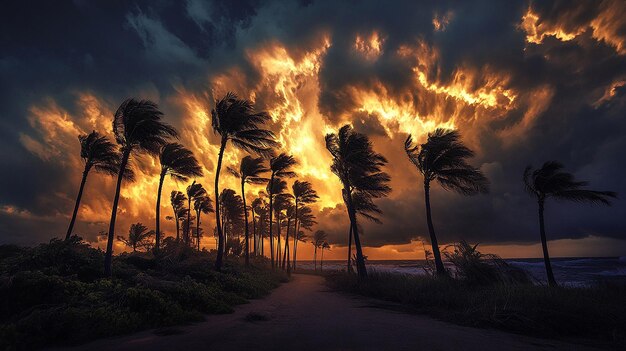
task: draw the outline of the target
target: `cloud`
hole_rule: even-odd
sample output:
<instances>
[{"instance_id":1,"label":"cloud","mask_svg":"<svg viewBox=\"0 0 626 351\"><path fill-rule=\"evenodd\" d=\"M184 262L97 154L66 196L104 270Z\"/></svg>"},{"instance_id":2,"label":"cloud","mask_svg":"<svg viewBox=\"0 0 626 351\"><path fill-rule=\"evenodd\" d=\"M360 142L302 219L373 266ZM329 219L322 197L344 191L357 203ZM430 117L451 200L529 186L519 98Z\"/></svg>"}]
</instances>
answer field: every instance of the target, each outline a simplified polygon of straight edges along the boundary
<instances>
[{"instance_id":1,"label":"cloud","mask_svg":"<svg viewBox=\"0 0 626 351\"><path fill-rule=\"evenodd\" d=\"M348 2L321 1L215 2L209 4L193 0L182 2L117 3L103 9L88 2L46 7L38 11L13 10L29 15L20 23L10 19L0 24L3 33L28 25L42 34L40 38L25 30L1 39L4 49L0 64L0 158L11 171L0 173L0 183L12 185L0 189L0 208L9 209L0 214L0 242L32 243L62 234L72 207L82 165L78 156L77 134L95 129L110 136L111 113L128 95L157 100L168 119L180 132L180 142L191 148L204 166L205 176L198 180L211 189L218 142L210 127L209 111L214 99L232 89L272 115L271 129L277 134L283 149L299 159L298 176L311 182L320 194L317 229L326 230L333 245L346 245L348 224L338 181L329 169L330 160L322 137L347 122L371 137L375 149L388 158L393 190L389 198L376 201L384 212L382 225L361 220L364 245L371 247L399 246L427 238L422 180L404 153L402 142L409 132L420 142L436 127L457 128L477 156L470 162L483 170L492 182L490 195L465 197L432 187L433 216L438 237L443 244L462 238L489 244L537 242L536 204L522 190L521 173L525 166L557 158L582 179L589 179L593 187L626 193L622 152L625 146L626 69L623 2L615 1L575 3L560 1L535 1L516 4L495 1L461 2L397 2L392 6L375 1L362 1L357 8ZM626 208L619 199L612 208L588 207L575 204L549 203L546 211L550 239L572 239L590 236L624 238L626 228L619 215ZM131 160L140 177L136 183L123 184L118 231L122 232L133 222L153 223L158 162L147 155ZM76 230L96 243L98 232L107 228L114 179L94 173L90 175ZM224 160L226 166L236 166L245 153L229 145ZM237 179L223 173L220 186L238 189ZM167 178L164 193L186 187ZM165 231L172 233L174 223L161 219ZM202 223L211 229L214 220L209 215ZM263 188L251 186L250 196ZM166 200L161 213L170 211ZM76 23L72 29L59 23ZM214 245L209 236L204 244Z\"/></svg>"}]
</instances>

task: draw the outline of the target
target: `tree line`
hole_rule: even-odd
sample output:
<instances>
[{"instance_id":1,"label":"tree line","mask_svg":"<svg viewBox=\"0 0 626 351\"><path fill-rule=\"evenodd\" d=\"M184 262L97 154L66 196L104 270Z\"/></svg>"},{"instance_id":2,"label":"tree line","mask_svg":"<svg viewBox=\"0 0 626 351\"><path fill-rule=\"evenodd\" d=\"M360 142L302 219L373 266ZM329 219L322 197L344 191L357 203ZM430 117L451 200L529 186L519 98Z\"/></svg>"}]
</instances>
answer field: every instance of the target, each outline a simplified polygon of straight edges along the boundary
<instances>
[{"instance_id":1,"label":"tree line","mask_svg":"<svg viewBox=\"0 0 626 351\"><path fill-rule=\"evenodd\" d=\"M297 176L293 169L299 162L291 155L276 152L280 145L273 132L263 127L271 118L267 112L256 110L251 102L230 92L216 101L211 113L212 131L221 139L215 174L213 201L204 186L194 180L184 192L172 191L170 197L173 215L165 218L175 222L177 242L199 249L202 235L201 214L214 213L216 225L213 233L217 236L215 270L221 270L225 254L245 255L245 264L250 265L250 255L266 256L265 239L269 242L269 257L272 269L279 267L289 272L296 269L298 243L307 240L304 230L311 231L316 222L310 206L320 198L308 181L294 180L289 192L286 180ZM155 232L140 223L132 224L127 238L118 237L135 251L139 247L147 247L158 254L163 239L160 225L162 188L167 175L179 183L203 176L203 171L192 151L171 139L178 139L177 130L163 121L163 114L153 101L131 99L124 100L115 113L112 124L115 143L96 131L79 137L84 168L76 201L65 239L71 237L88 175L91 170L117 177L107 240L104 267L105 274L110 276L118 201L123 182L133 181L135 177L130 161L139 154L148 154L158 158L161 168L157 193ZM368 136L357 132L348 124L325 136L325 145L332 158L330 169L339 179L342 189L342 196L349 220L347 269L350 273L354 264L358 278L367 278L366 259L362 251L360 217L380 224L382 211L375 203L375 199L385 197L391 192L390 177L384 170L387 159L375 151ZM431 183L436 182L443 188L467 196L489 192L489 181L481 171L467 162L475 153L463 143L457 130L438 129L428 134L425 143L415 144L410 134L405 141L404 147L408 157L423 178L426 219L437 276L444 277L448 275L441 256L431 214ZM610 199L616 197L616 192L587 190L587 182L576 180L558 161L548 161L536 170L528 166L523 173L525 188L538 202L539 228L548 282L551 286L556 285L550 262L544 223L544 204L548 198L610 205ZM224 152L230 145L251 154L242 158L238 168L227 167L228 172L240 180L241 196L233 189L220 189L219 183ZM330 249L324 231L317 231L311 239L316 259L318 250ZM244 190L248 184L266 185L266 189L248 203ZM147 238L154 238L153 246ZM353 246L357 254L352 255Z\"/></svg>"}]
</instances>

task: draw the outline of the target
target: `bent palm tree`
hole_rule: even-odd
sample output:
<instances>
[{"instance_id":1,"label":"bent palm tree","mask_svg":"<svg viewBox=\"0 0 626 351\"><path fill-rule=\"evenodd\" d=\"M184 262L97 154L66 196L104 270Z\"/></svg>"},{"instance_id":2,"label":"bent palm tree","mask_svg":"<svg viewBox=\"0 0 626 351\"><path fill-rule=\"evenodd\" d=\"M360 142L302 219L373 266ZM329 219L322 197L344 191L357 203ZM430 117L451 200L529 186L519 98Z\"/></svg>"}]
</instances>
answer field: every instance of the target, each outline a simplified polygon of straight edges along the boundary
<instances>
[{"instance_id":1,"label":"bent palm tree","mask_svg":"<svg viewBox=\"0 0 626 351\"><path fill-rule=\"evenodd\" d=\"M189 244L191 239L190 232L190 226L191 220L190 216L191 208L191 202L201 197L206 196L206 191L201 184L194 182L186 188L187 198L188 202L187 221L188 225L187 225L183 239L186 244Z\"/></svg>"},{"instance_id":2,"label":"bent palm tree","mask_svg":"<svg viewBox=\"0 0 626 351\"><path fill-rule=\"evenodd\" d=\"M268 217L269 215L269 232L270 254L270 258L273 269L275 264L274 249L273 224L274 201L276 196L282 194L286 190L287 186L285 181L278 178L271 177L266 188L269 198Z\"/></svg>"},{"instance_id":3,"label":"bent palm tree","mask_svg":"<svg viewBox=\"0 0 626 351\"><path fill-rule=\"evenodd\" d=\"M180 238L180 219L182 214L184 214L185 210L184 204L187 199L183 193L179 191L173 190L170 195L170 200L174 215L173 219L174 219L176 226L176 241L178 242Z\"/></svg>"},{"instance_id":4,"label":"bent palm tree","mask_svg":"<svg viewBox=\"0 0 626 351\"><path fill-rule=\"evenodd\" d=\"M387 196L391 189L388 185L391 177L381 169L388 162L382 155L375 152L370 141L367 136L354 132L351 126L346 125L341 128L337 134L327 134L325 138L327 148L333 159L331 170L339 179L343 186L342 194L349 216L357 254L357 273L360 279L367 278L367 273L359 235L359 229L357 225L356 215L357 211L353 202L353 195L357 192L368 198L377 198Z\"/></svg>"},{"instance_id":5,"label":"bent palm tree","mask_svg":"<svg viewBox=\"0 0 626 351\"><path fill-rule=\"evenodd\" d=\"M175 137L177 134L175 129L161 121L163 114L158 108L156 103L146 100L127 99L120 106L114 115L113 124L113 131L117 142L121 148L121 157L112 210L105 256L104 269L105 275L111 276L111 268L113 243L117 210L122 181L127 171L128 161L133 152L157 155L170 137Z\"/></svg>"},{"instance_id":6,"label":"bent palm tree","mask_svg":"<svg viewBox=\"0 0 626 351\"><path fill-rule=\"evenodd\" d=\"M194 199L194 209L196 213L196 232L198 251L200 251L200 239L201 235L200 220L201 213L207 214L213 212L214 212L212 201L209 196L199 196Z\"/></svg>"},{"instance_id":7,"label":"bent palm tree","mask_svg":"<svg viewBox=\"0 0 626 351\"><path fill-rule=\"evenodd\" d=\"M316 192L312 187L311 183L306 181L302 181L296 180L292 186L292 191L295 203L294 214L294 221L295 233L299 232L298 231L299 204L303 204L305 205L310 204L316 202L319 198ZM294 271L296 270L297 254L297 235L294 235L293 260L293 267Z\"/></svg>"},{"instance_id":8,"label":"bent palm tree","mask_svg":"<svg viewBox=\"0 0 626 351\"><path fill-rule=\"evenodd\" d=\"M548 161L540 168L535 170L530 166L526 167L523 177L526 190L531 194L537 197L540 229L540 234L547 277L550 286L556 286L557 284L553 274L548 251L544 222L544 208L545 200L551 197L559 200L577 202L585 202L593 204L598 204L611 205L609 198L617 198L617 193L610 191L598 191L583 189L589 183L586 181L576 181L573 174L563 171L564 166L556 161Z\"/></svg>"},{"instance_id":9,"label":"bent palm tree","mask_svg":"<svg viewBox=\"0 0 626 351\"><path fill-rule=\"evenodd\" d=\"M159 157L161 168L156 205L156 226L155 251L158 251L160 247L160 208L162 188L165 176L168 174L176 180L186 182L188 177L197 176L202 176L203 172L192 152L180 144L176 143L167 143L161 150Z\"/></svg>"},{"instance_id":10,"label":"bent palm tree","mask_svg":"<svg viewBox=\"0 0 626 351\"><path fill-rule=\"evenodd\" d=\"M330 250L330 244L329 246L328 242L324 241L321 246L321 254L320 267L320 271L323 272L323 265L324 253L324 249L326 249Z\"/></svg>"},{"instance_id":11,"label":"bent palm tree","mask_svg":"<svg viewBox=\"0 0 626 351\"><path fill-rule=\"evenodd\" d=\"M314 246L314 268L315 272L317 270L316 266L317 260L316 261L317 255L317 249L322 247L323 243L325 242L327 238L327 234L322 230L317 230L314 234L311 242Z\"/></svg>"},{"instance_id":12,"label":"bent palm tree","mask_svg":"<svg viewBox=\"0 0 626 351\"><path fill-rule=\"evenodd\" d=\"M426 208L427 221L436 268L437 275L442 276L447 275L441 256L431 217L430 192L430 182L436 181L446 190L451 190L466 196L488 192L489 181L480 171L467 163L466 159L474 156L474 152L463 144L460 140L460 134L454 130L438 129L428 135L427 143L413 146L413 141L410 134L405 141L405 150L410 160L424 177L425 204Z\"/></svg>"},{"instance_id":13,"label":"bent palm tree","mask_svg":"<svg viewBox=\"0 0 626 351\"><path fill-rule=\"evenodd\" d=\"M254 184L261 184L265 183L270 179L261 177L262 174L268 172L269 170L264 164L265 162L263 158L253 158L250 156L246 156L241 161L239 171L228 167L229 172L237 178L241 179L241 190L244 209L245 231L245 264L249 266L249 238L248 215L248 208L246 204L245 189L245 183Z\"/></svg>"},{"instance_id":14,"label":"bent palm tree","mask_svg":"<svg viewBox=\"0 0 626 351\"><path fill-rule=\"evenodd\" d=\"M119 154L116 150L116 145L94 130L93 132L87 135L81 135L78 137L81 147L80 156L84 163L84 169L80 186L70 223L65 238L67 241L70 237L74 226L88 174L93 167L98 172L110 175L116 175L119 170ZM132 173L126 172L126 177L132 178Z\"/></svg>"},{"instance_id":15,"label":"bent palm tree","mask_svg":"<svg viewBox=\"0 0 626 351\"><path fill-rule=\"evenodd\" d=\"M246 151L255 153L261 156L268 156L272 155L274 147L278 145L274 139L274 135L271 131L259 128L259 126L270 120L270 116L265 112L259 112L255 111L250 101L244 99L240 99L233 93L229 92L221 99L216 101L216 107L211 111L213 132L221 136L220 149L216 168L215 181L215 193L216 199L215 203L216 225L218 236L218 251L215 266L218 271L221 269L224 251L224 240L220 222L219 193L219 179L223 155L224 151L229 140L237 147Z\"/></svg>"},{"instance_id":16,"label":"bent palm tree","mask_svg":"<svg viewBox=\"0 0 626 351\"><path fill-rule=\"evenodd\" d=\"M269 183L267 188L269 197L269 233L271 257L272 269L275 265L273 243L273 231L272 227L273 217L273 198L276 193L273 192L274 188L274 179L289 178L296 176L295 172L291 171L291 167L295 166L297 162L293 156L282 153L270 160L270 166L271 174Z\"/></svg>"},{"instance_id":17,"label":"bent palm tree","mask_svg":"<svg viewBox=\"0 0 626 351\"><path fill-rule=\"evenodd\" d=\"M371 197L366 194L362 192L357 191L352 195L353 205L356 213L373 222L378 224L382 224L382 221L375 215L383 213L373 201ZM352 238L353 240L352 226L350 226L349 233L348 255L347 264L347 272L352 274ZM358 225L358 218L357 220L357 227Z\"/></svg>"},{"instance_id":18,"label":"bent palm tree","mask_svg":"<svg viewBox=\"0 0 626 351\"><path fill-rule=\"evenodd\" d=\"M129 247L132 248L133 252L136 252L138 247L143 247L147 250L149 250L151 245L150 238L156 234L153 230L148 230L148 228L141 223L131 224L129 231L127 239L118 235L117 239L122 242Z\"/></svg>"}]
</instances>

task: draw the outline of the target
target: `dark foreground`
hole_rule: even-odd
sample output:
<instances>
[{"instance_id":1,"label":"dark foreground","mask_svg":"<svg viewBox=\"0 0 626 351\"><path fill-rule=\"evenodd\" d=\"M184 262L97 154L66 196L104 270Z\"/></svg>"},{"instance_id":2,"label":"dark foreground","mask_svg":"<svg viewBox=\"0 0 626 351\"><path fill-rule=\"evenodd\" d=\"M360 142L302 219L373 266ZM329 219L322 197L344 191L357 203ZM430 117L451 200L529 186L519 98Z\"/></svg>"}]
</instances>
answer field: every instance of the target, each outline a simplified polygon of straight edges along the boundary
<instances>
[{"instance_id":1,"label":"dark foreground","mask_svg":"<svg viewBox=\"0 0 626 351\"><path fill-rule=\"evenodd\" d=\"M311 275L294 275L292 281L278 288L268 297L237 307L233 314L208 316L205 321L194 325L152 330L123 337L106 339L78 347L74 350L263 350L289 349L296 350L514 350L589 350L594 348L584 346L528 337L492 330L463 327L441 322L427 317L394 311L393 305L384 305L377 301L331 291L326 286L322 277Z\"/></svg>"}]
</instances>

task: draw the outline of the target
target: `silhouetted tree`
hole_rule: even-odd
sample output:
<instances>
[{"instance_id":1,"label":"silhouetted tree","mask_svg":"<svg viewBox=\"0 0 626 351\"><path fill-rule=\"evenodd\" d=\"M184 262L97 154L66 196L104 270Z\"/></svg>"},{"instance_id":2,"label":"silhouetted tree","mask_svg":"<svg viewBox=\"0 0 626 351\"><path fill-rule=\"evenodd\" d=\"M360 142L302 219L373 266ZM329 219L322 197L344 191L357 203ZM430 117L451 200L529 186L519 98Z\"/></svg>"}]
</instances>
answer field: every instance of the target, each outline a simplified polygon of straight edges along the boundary
<instances>
[{"instance_id":1,"label":"silhouetted tree","mask_svg":"<svg viewBox=\"0 0 626 351\"><path fill-rule=\"evenodd\" d=\"M158 251L160 247L160 208L162 188L165 176L168 174L173 178L178 181L186 182L189 177L197 177L202 176L203 172L192 152L179 143L167 143L161 150L159 157L161 168L156 205L156 234L154 250Z\"/></svg>"},{"instance_id":2,"label":"silhouetted tree","mask_svg":"<svg viewBox=\"0 0 626 351\"><path fill-rule=\"evenodd\" d=\"M170 201L173 211L174 215L173 219L176 225L176 241L180 241L180 221L181 215L186 215L186 209L184 205L187 198L183 193L179 191L173 190L170 195Z\"/></svg>"},{"instance_id":3,"label":"silhouetted tree","mask_svg":"<svg viewBox=\"0 0 626 351\"><path fill-rule=\"evenodd\" d=\"M224 250L223 236L221 230L219 202L218 198L219 194L219 178L224 150L229 140L237 147L249 152L253 152L261 156L271 156L273 152L273 148L278 145L274 139L274 134L268 130L260 129L259 126L270 120L270 116L265 112L259 112L255 111L250 101L242 99L238 99L234 93L229 92L221 99L216 101L216 105L212 112L212 125L214 133L219 134L221 139L215 178L215 187L216 205L215 209L216 217L216 225L218 233L218 251L215 266L218 271L221 269Z\"/></svg>"},{"instance_id":4,"label":"silhouetted tree","mask_svg":"<svg viewBox=\"0 0 626 351\"><path fill-rule=\"evenodd\" d=\"M238 236L244 231L244 208L241 196L237 195L235 191L227 188L223 190L219 198L220 200L220 205L223 209L222 214L222 229L227 239L232 239L232 235L236 233Z\"/></svg>"},{"instance_id":5,"label":"silhouetted tree","mask_svg":"<svg viewBox=\"0 0 626 351\"><path fill-rule=\"evenodd\" d=\"M292 186L292 192L294 199L295 204L294 211L294 226L295 228L294 233L298 233L299 205L302 204L307 205L316 202L319 198L316 192L312 187L311 183L306 181L302 181L296 180ZM294 235L293 269L296 270L297 254L297 237L298 236Z\"/></svg>"},{"instance_id":6,"label":"silhouetted tree","mask_svg":"<svg viewBox=\"0 0 626 351\"><path fill-rule=\"evenodd\" d=\"M323 265L324 253L324 249L330 249L330 244L329 246L328 242L324 241L320 247L321 247L321 254L320 267L320 271L323 272Z\"/></svg>"},{"instance_id":7,"label":"silhouetted tree","mask_svg":"<svg viewBox=\"0 0 626 351\"><path fill-rule=\"evenodd\" d=\"M114 175L118 174L120 160L116 145L94 130L93 132L87 135L81 135L78 137L81 147L80 156L84 163L84 168L78 194L73 212L65 238L67 241L70 237L74 226L81 200L84 188L89 172L93 168L98 172L104 173L110 175ZM126 172L125 176L132 179L132 172Z\"/></svg>"},{"instance_id":8,"label":"silhouetted tree","mask_svg":"<svg viewBox=\"0 0 626 351\"><path fill-rule=\"evenodd\" d=\"M131 224L128 235L128 239L118 235L117 239L122 242L129 247L132 248L133 252L136 252L138 247L143 247L148 251L152 245L151 239L156 233L152 230L148 230L148 228L141 223Z\"/></svg>"},{"instance_id":9,"label":"silhouetted tree","mask_svg":"<svg viewBox=\"0 0 626 351\"><path fill-rule=\"evenodd\" d=\"M196 213L196 236L198 240L197 244L198 246L198 251L200 251L200 244L201 230L200 226L201 222L200 221L200 217L202 213L206 214L214 212L212 201L208 195L203 196L199 196L194 198L194 209Z\"/></svg>"},{"instance_id":10,"label":"silhouetted tree","mask_svg":"<svg viewBox=\"0 0 626 351\"><path fill-rule=\"evenodd\" d=\"M264 165L265 161L262 157L257 158L253 158L250 156L246 156L241 161L240 167L238 171L232 168L229 168L229 172L241 180L241 190L244 208L245 234L245 264L249 266L249 239L248 216L245 194L245 183L254 184L264 184L270 179L261 177L262 174L267 172L270 170Z\"/></svg>"},{"instance_id":11,"label":"silhouetted tree","mask_svg":"<svg viewBox=\"0 0 626 351\"><path fill-rule=\"evenodd\" d=\"M553 198L557 200L596 204L611 205L610 198L617 198L617 193L610 191L598 191L582 189L588 185L588 181L579 181L575 180L574 175L563 170L564 166L560 163L556 161L548 161L540 168L535 170L530 166L526 167L523 177L526 190L532 195L536 196L538 203L540 234L547 277L550 286L556 286L557 284L553 274L547 244L544 222L544 206L546 199Z\"/></svg>"},{"instance_id":12,"label":"silhouetted tree","mask_svg":"<svg viewBox=\"0 0 626 351\"><path fill-rule=\"evenodd\" d=\"M365 259L363 255L356 218L356 209L353 203L353 193L358 192L367 197L376 198L387 196L392 189L387 185L390 179L388 174L382 171L382 167L388 162L383 156L373 151L372 145L367 136L354 132L351 126L347 125L341 128L337 134L327 134L325 139L327 148L333 159L331 170L339 178L343 188L342 194L349 216L357 254L357 272L360 279L367 278L367 271L365 265Z\"/></svg>"},{"instance_id":13,"label":"silhouetted tree","mask_svg":"<svg viewBox=\"0 0 626 351\"><path fill-rule=\"evenodd\" d=\"M113 121L113 131L117 142L121 148L121 158L113 203L105 256L104 269L105 274L110 277L113 247L113 241L115 237L115 225L120 192L123 179L127 171L129 158L134 153L148 153L152 155L158 155L162 147L167 143L169 138L177 135L175 129L161 121L163 114L154 102L146 100L127 99L120 106L115 113Z\"/></svg>"},{"instance_id":14,"label":"silhouetted tree","mask_svg":"<svg viewBox=\"0 0 626 351\"><path fill-rule=\"evenodd\" d=\"M424 180L425 201L427 221L436 268L438 277L447 275L441 256L431 217L430 192L430 183L435 180L446 190L451 190L466 196L482 193L487 193L489 182L482 172L467 163L466 159L474 156L474 152L463 144L460 140L460 134L454 130L438 129L428 135L427 143L413 146L413 141L410 134L405 141L405 150L410 160L423 176Z\"/></svg>"},{"instance_id":15,"label":"silhouetted tree","mask_svg":"<svg viewBox=\"0 0 626 351\"><path fill-rule=\"evenodd\" d=\"M317 261L317 252L318 248L321 248L324 242L325 242L327 238L327 234L322 230L317 230L314 234L311 243L313 244L314 248L314 270L316 271L317 269L316 265Z\"/></svg>"},{"instance_id":16,"label":"silhouetted tree","mask_svg":"<svg viewBox=\"0 0 626 351\"><path fill-rule=\"evenodd\" d=\"M274 250L273 223L274 202L276 195L283 193L287 187L286 182L280 179L280 177L275 176L275 172L272 170L271 178L266 188L269 198L269 206L268 210L269 214L269 232L270 252L270 256L272 267L273 269L275 267ZM275 158L270 161L270 166L277 158L282 158L284 154L282 154ZM285 174L292 176L296 175L292 171ZM280 163L274 162L274 164L278 165L282 163L282 160ZM293 162L295 163L295 159Z\"/></svg>"},{"instance_id":17,"label":"silhouetted tree","mask_svg":"<svg viewBox=\"0 0 626 351\"><path fill-rule=\"evenodd\" d=\"M373 222L378 224L382 224L381 220L375 215L382 214L382 212L374 203L371 197L366 194L362 192L355 192L352 196L353 203L356 213ZM348 258L347 263L347 272L352 272L352 240L353 238L352 227L350 224L349 233ZM357 217L357 226L359 226L358 221Z\"/></svg>"},{"instance_id":18,"label":"silhouetted tree","mask_svg":"<svg viewBox=\"0 0 626 351\"><path fill-rule=\"evenodd\" d=\"M296 174L290 169L298 163L293 156L282 153L270 160L270 166L271 174L267 189L269 196L269 233L271 257L272 269L275 265L273 243L273 202L274 196L273 189L274 179L289 178L296 176Z\"/></svg>"},{"instance_id":19,"label":"silhouetted tree","mask_svg":"<svg viewBox=\"0 0 626 351\"><path fill-rule=\"evenodd\" d=\"M189 225L190 222L191 202L199 198L204 197L207 195L206 191L201 184L195 181L186 188L187 197L188 201L187 212L187 221ZM185 233L183 239L186 244L190 244L190 226L188 225L186 229L184 233Z\"/></svg>"},{"instance_id":20,"label":"silhouetted tree","mask_svg":"<svg viewBox=\"0 0 626 351\"><path fill-rule=\"evenodd\" d=\"M269 215L268 212L268 205L265 200L260 197L253 200L252 207L253 218L254 220L254 215L258 215L258 220L255 226L255 231L258 231L258 240L257 246L254 251L260 250L262 256L264 256L264 237L267 232L267 224Z\"/></svg>"}]
</instances>

